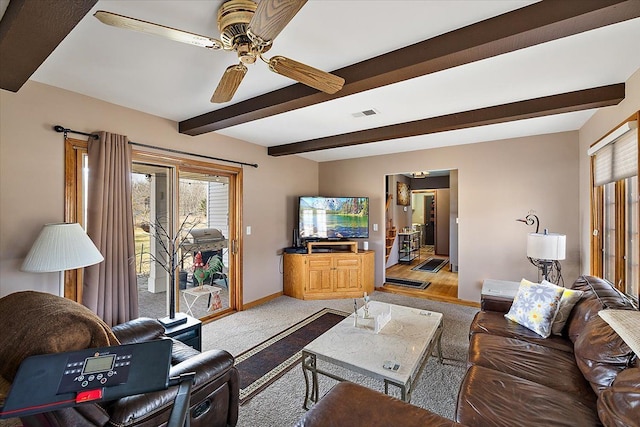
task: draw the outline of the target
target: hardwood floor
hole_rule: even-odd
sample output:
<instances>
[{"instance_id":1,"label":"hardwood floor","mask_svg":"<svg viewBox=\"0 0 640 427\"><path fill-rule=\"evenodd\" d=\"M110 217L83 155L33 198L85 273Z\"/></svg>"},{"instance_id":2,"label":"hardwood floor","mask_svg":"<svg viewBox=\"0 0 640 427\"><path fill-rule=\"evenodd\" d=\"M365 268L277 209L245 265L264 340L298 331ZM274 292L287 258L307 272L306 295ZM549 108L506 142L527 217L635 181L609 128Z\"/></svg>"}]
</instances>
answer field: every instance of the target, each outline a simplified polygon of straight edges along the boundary
<instances>
[{"instance_id":1,"label":"hardwood floor","mask_svg":"<svg viewBox=\"0 0 640 427\"><path fill-rule=\"evenodd\" d=\"M390 283L385 283L383 287L376 288L375 290L406 295L421 298L453 303L475 307L479 307L478 303L458 299L458 274L450 271L448 263L436 273L431 273L413 270L412 268L427 260L430 257L434 255L432 246L427 246L420 249L420 257L414 260L410 263L399 263L386 269L386 277L390 277L423 281L428 281L432 283L424 290L412 289Z\"/></svg>"}]
</instances>

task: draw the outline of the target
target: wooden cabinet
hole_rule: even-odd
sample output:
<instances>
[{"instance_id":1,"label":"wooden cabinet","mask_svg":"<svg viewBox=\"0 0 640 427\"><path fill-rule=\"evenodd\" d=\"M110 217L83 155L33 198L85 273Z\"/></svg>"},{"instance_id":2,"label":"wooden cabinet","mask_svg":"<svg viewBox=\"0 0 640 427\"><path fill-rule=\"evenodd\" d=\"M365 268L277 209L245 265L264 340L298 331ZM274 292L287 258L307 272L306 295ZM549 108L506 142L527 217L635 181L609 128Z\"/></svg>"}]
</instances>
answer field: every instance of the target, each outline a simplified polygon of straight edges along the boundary
<instances>
[{"instance_id":1,"label":"wooden cabinet","mask_svg":"<svg viewBox=\"0 0 640 427\"><path fill-rule=\"evenodd\" d=\"M284 254L284 293L289 296L302 299L361 298L364 292L371 294L374 290L374 251L359 251L358 253L348 252L317 253L307 254Z\"/></svg>"}]
</instances>

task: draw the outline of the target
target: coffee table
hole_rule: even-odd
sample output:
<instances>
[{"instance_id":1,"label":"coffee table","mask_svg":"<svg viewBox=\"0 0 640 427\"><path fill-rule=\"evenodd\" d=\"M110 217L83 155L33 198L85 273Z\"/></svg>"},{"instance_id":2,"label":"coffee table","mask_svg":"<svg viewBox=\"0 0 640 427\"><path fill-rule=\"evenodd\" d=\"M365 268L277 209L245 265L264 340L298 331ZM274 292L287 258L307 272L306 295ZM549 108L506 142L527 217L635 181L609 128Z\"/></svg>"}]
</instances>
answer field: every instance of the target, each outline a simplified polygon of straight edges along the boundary
<instances>
[{"instance_id":1,"label":"coffee table","mask_svg":"<svg viewBox=\"0 0 640 427\"><path fill-rule=\"evenodd\" d=\"M335 374L319 368L317 363L318 359L329 363L384 382L386 394L389 394L389 384L399 388L402 400L409 402L413 388L435 346L437 346L439 362L442 363L441 339L443 327L443 315L439 313L375 301L370 303L369 313L371 318L363 319L363 308L358 309L358 325L354 326L355 315L352 314L303 348L302 353L302 365L306 388L303 407L307 409L310 401L316 403L319 399L318 374L342 381L346 380ZM375 316L390 310L391 319L378 334L374 332Z\"/></svg>"}]
</instances>

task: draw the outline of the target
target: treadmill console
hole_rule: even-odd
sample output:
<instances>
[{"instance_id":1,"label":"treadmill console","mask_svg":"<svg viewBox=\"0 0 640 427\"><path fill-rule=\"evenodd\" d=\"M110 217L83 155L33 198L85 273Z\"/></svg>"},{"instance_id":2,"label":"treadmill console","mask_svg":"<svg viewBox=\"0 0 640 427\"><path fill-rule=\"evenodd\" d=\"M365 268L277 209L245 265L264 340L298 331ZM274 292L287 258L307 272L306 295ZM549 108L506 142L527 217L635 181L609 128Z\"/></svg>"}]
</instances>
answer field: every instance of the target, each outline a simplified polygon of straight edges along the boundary
<instances>
[{"instance_id":1,"label":"treadmill console","mask_svg":"<svg viewBox=\"0 0 640 427\"><path fill-rule=\"evenodd\" d=\"M124 347L114 347L114 349L101 352L96 352L89 356L82 354L73 354L68 357L64 371L56 394L102 387L107 387L127 382L129 371L132 361L133 354Z\"/></svg>"},{"instance_id":2,"label":"treadmill console","mask_svg":"<svg viewBox=\"0 0 640 427\"><path fill-rule=\"evenodd\" d=\"M169 384L172 342L167 338L152 341L68 352L30 356L21 363L0 413L0 419L40 413L77 405L90 401L108 401L131 395L166 389Z\"/></svg>"}]
</instances>

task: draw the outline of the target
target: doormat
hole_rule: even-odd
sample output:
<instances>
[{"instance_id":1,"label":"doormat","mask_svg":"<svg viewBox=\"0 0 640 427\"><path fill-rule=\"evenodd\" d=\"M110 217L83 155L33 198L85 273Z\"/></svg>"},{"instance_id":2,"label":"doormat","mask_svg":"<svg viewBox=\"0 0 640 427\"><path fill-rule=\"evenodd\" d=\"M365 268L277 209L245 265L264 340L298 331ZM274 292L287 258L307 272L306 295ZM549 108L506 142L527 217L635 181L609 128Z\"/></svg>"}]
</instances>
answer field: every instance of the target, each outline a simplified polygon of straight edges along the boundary
<instances>
[{"instance_id":1,"label":"doormat","mask_svg":"<svg viewBox=\"0 0 640 427\"><path fill-rule=\"evenodd\" d=\"M244 404L279 378L301 361L302 349L312 341L348 316L349 314L333 309L325 308L279 333L258 345L242 353L235 358L235 367L239 370L240 390L240 405Z\"/></svg>"},{"instance_id":2,"label":"doormat","mask_svg":"<svg viewBox=\"0 0 640 427\"><path fill-rule=\"evenodd\" d=\"M396 278L390 277L386 277L385 282L390 284L407 287L409 288L422 290L427 288L431 283L427 281L422 281L407 279Z\"/></svg>"},{"instance_id":3,"label":"doormat","mask_svg":"<svg viewBox=\"0 0 640 427\"><path fill-rule=\"evenodd\" d=\"M436 258L430 257L425 261L417 266L412 268L412 270L427 272L435 273L437 272L448 263L449 259L447 258Z\"/></svg>"}]
</instances>

